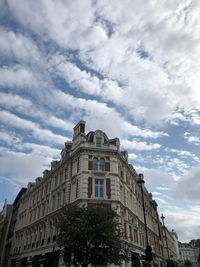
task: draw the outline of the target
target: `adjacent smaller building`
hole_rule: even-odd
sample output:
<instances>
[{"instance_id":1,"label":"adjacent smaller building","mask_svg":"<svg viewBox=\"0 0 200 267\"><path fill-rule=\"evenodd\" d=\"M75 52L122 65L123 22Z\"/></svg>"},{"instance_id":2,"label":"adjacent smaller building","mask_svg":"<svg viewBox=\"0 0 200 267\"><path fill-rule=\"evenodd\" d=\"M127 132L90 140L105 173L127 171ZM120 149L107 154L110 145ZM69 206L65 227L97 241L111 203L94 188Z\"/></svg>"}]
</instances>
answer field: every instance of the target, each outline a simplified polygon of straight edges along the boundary
<instances>
[{"instance_id":1,"label":"adjacent smaller building","mask_svg":"<svg viewBox=\"0 0 200 267\"><path fill-rule=\"evenodd\" d=\"M194 247L190 244L186 243L183 243L179 242L179 251L180 261L181 265L184 265L184 262L187 260L189 260L192 264L193 267L199 267L200 265L198 262L199 252L200 254L200 248L196 247Z\"/></svg>"},{"instance_id":2,"label":"adjacent smaller building","mask_svg":"<svg viewBox=\"0 0 200 267\"><path fill-rule=\"evenodd\" d=\"M162 232L164 248L164 257L166 261L170 260L174 262L174 265L178 265L179 261L179 254L178 241L178 237L175 231L174 230L170 231L168 229L164 224L162 227Z\"/></svg>"},{"instance_id":3,"label":"adjacent smaller building","mask_svg":"<svg viewBox=\"0 0 200 267\"><path fill-rule=\"evenodd\" d=\"M11 217L12 209L12 205L8 204L7 203L6 199L2 210L0 213L0 266L3 266L5 261L5 246L8 233L9 226Z\"/></svg>"}]
</instances>

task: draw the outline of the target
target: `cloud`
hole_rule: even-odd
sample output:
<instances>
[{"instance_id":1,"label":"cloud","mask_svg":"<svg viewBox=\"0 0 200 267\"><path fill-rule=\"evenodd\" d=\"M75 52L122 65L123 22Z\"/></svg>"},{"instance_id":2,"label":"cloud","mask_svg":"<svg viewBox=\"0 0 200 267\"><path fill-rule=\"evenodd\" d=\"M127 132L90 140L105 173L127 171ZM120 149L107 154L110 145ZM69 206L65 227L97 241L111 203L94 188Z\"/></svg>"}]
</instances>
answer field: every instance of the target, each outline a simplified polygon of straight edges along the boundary
<instances>
[{"instance_id":1,"label":"cloud","mask_svg":"<svg viewBox=\"0 0 200 267\"><path fill-rule=\"evenodd\" d=\"M200 181L199 177L200 175L200 168L199 166L195 168L194 168L178 181L174 195L175 199L181 200L196 201L200 201L200 193L199 195Z\"/></svg>"},{"instance_id":2,"label":"cloud","mask_svg":"<svg viewBox=\"0 0 200 267\"><path fill-rule=\"evenodd\" d=\"M159 149L162 145L160 144L158 144L154 143L156 144L151 143L149 144L145 142L139 142L135 140L131 141L127 140L121 140L121 146L125 149L134 150L132 149L137 150L146 150Z\"/></svg>"},{"instance_id":3,"label":"cloud","mask_svg":"<svg viewBox=\"0 0 200 267\"><path fill-rule=\"evenodd\" d=\"M115 137L117 132L117 137L122 138L126 138L129 136L139 136L145 138L156 138L168 136L168 134L163 132L152 131L148 129L141 129L140 127L133 125L129 122L125 120L123 116L114 108L109 106L105 103L94 100L87 99L75 97L67 93L62 92L58 90L54 90L51 95L51 99L48 99L49 104L56 104L52 100L56 101L57 105L59 104L59 106L66 110L72 111L71 118L78 121L81 117L85 120L90 122L88 126L88 130L101 129L105 132L112 137ZM159 147L156 144L151 147Z\"/></svg>"},{"instance_id":4,"label":"cloud","mask_svg":"<svg viewBox=\"0 0 200 267\"><path fill-rule=\"evenodd\" d=\"M25 36L21 33L15 33L15 32L11 30L7 30L6 28L0 27L0 55L5 56L9 59L13 59L13 58L22 64L22 63L26 63L30 64L34 61L34 64L41 64L42 62L42 57L40 52L37 46L31 38Z\"/></svg>"},{"instance_id":5,"label":"cloud","mask_svg":"<svg viewBox=\"0 0 200 267\"><path fill-rule=\"evenodd\" d=\"M33 182L36 177L42 176L43 171L50 166L50 162L54 159L60 159L60 150L46 146L32 143L24 143L20 142L16 143L14 142L9 145L12 145L12 150L8 148L4 147L0 147L0 164L2 167L0 171L0 177L8 177L10 178L5 180L12 185L22 186L26 186L29 181ZM14 148L18 151L14 151L13 149ZM9 163L12 162L12 165ZM34 167L37 166L37 168Z\"/></svg>"},{"instance_id":6,"label":"cloud","mask_svg":"<svg viewBox=\"0 0 200 267\"><path fill-rule=\"evenodd\" d=\"M3 87L14 87L31 88L37 86L38 84L35 78L33 73L28 68L24 68L20 66L16 66L12 68L4 67L0 69L0 86Z\"/></svg>"},{"instance_id":7,"label":"cloud","mask_svg":"<svg viewBox=\"0 0 200 267\"><path fill-rule=\"evenodd\" d=\"M0 132L0 141L3 141L5 143L10 144L8 145L20 142L20 139L12 134L13 133L8 134L7 132Z\"/></svg>"},{"instance_id":8,"label":"cloud","mask_svg":"<svg viewBox=\"0 0 200 267\"><path fill-rule=\"evenodd\" d=\"M11 1L8 1L9 7L18 20L26 27L29 27L35 33L48 40L54 41L56 43L60 46L66 48L77 49L88 48L92 48L107 38L106 31L95 22L95 14L94 5L89 1L83 4L81 1L77 1L70 3L69 1L65 2L60 2L48 1L48 3L44 1L40 2L35 1L34 3L25 3L21 0L17 5ZM40 9L38 9L38 4L40 4ZM41 11L45 9L45 13Z\"/></svg>"},{"instance_id":9,"label":"cloud","mask_svg":"<svg viewBox=\"0 0 200 267\"><path fill-rule=\"evenodd\" d=\"M194 143L195 145L199 145L200 143L200 138L197 136L192 136L190 133L186 132L184 134L184 138L190 143Z\"/></svg>"},{"instance_id":10,"label":"cloud","mask_svg":"<svg viewBox=\"0 0 200 267\"><path fill-rule=\"evenodd\" d=\"M67 139L63 136L52 133L50 130L46 129L42 129L35 123L31 121L23 119L9 112L5 111L1 111L0 114L0 120L4 123L11 126L11 127L15 127L26 131L30 131L32 136L36 137L35 138L45 142L56 144L63 144L66 140Z\"/></svg>"},{"instance_id":11,"label":"cloud","mask_svg":"<svg viewBox=\"0 0 200 267\"><path fill-rule=\"evenodd\" d=\"M71 122L60 118L55 117L52 111L52 115L51 116L50 111L45 108L41 108L30 100L17 95L13 94L0 93L0 105L5 108L10 110L17 111L24 115L28 116L32 118L41 120L44 125L47 125L52 127L61 129L67 131L71 131L75 125Z\"/></svg>"},{"instance_id":12,"label":"cloud","mask_svg":"<svg viewBox=\"0 0 200 267\"><path fill-rule=\"evenodd\" d=\"M186 205L178 207L179 206L169 205L163 211L163 212L165 216L165 222L166 226L170 229L175 229L178 235L178 239L182 242L188 242L196 237L200 236L200 206L196 205L187 205L186 203Z\"/></svg>"}]
</instances>

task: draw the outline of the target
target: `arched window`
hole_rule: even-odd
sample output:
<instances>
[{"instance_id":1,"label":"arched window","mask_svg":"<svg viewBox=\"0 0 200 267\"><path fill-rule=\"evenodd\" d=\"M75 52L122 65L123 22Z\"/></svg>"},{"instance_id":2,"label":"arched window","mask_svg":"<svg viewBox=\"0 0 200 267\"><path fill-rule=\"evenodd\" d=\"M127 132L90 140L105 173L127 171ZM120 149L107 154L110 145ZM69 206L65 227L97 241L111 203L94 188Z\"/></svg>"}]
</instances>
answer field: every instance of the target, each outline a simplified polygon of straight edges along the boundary
<instances>
[{"instance_id":1,"label":"arched window","mask_svg":"<svg viewBox=\"0 0 200 267\"><path fill-rule=\"evenodd\" d=\"M98 160L99 159L95 158L93 160L93 170L97 170L96 171L98 170Z\"/></svg>"},{"instance_id":2,"label":"arched window","mask_svg":"<svg viewBox=\"0 0 200 267\"><path fill-rule=\"evenodd\" d=\"M101 158L100 161L100 170L103 171L105 170L105 162L104 158Z\"/></svg>"}]
</instances>

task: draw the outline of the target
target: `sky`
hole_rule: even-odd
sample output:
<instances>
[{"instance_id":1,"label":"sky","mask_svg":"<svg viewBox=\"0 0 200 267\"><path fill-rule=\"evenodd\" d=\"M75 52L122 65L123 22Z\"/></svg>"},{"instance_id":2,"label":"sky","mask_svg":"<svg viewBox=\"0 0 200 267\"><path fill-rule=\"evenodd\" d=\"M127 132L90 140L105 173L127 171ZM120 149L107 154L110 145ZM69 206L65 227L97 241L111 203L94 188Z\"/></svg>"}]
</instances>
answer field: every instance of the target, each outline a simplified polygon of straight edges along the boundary
<instances>
[{"instance_id":1,"label":"sky","mask_svg":"<svg viewBox=\"0 0 200 267\"><path fill-rule=\"evenodd\" d=\"M200 2L188 0L150 0L127 0L119 1L99 0L88 1L76 0L70 1L36 0L32 1L18 0L0 0L0 209L6 198L8 203L12 203L21 187L41 176L43 171L49 168L51 160L60 158L60 152L66 140L71 140L73 127L82 119L86 121L86 132L99 129L105 132L109 138L120 137L121 149L129 151L129 161L138 173L144 173L145 184L158 204L159 215L164 214L166 227L176 230L180 241L187 242L200 237L200 83Z\"/></svg>"}]
</instances>

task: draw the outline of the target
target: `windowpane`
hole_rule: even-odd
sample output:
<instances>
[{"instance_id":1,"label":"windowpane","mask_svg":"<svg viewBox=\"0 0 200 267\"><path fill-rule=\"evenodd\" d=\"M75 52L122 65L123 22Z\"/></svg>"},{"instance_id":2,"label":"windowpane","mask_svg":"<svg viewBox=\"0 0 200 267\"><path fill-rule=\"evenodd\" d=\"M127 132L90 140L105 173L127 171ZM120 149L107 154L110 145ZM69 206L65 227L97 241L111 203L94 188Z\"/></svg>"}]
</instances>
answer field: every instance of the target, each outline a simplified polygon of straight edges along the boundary
<instances>
[{"instance_id":1,"label":"windowpane","mask_svg":"<svg viewBox=\"0 0 200 267\"><path fill-rule=\"evenodd\" d=\"M98 197L98 183L96 179L95 182L95 197Z\"/></svg>"},{"instance_id":2,"label":"windowpane","mask_svg":"<svg viewBox=\"0 0 200 267\"><path fill-rule=\"evenodd\" d=\"M103 171L104 171L105 167L104 169L105 163L105 161L102 157L100 160L100 170Z\"/></svg>"},{"instance_id":3,"label":"windowpane","mask_svg":"<svg viewBox=\"0 0 200 267\"><path fill-rule=\"evenodd\" d=\"M65 181L68 177L68 170L69 169L65 168L65 173L64 171L65 175Z\"/></svg>"},{"instance_id":4,"label":"windowpane","mask_svg":"<svg viewBox=\"0 0 200 267\"><path fill-rule=\"evenodd\" d=\"M104 180L102 179L95 179L95 197L103 197L104 195Z\"/></svg>"},{"instance_id":5,"label":"windowpane","mask_svg":"<svg viewBox=\"0 0 200 267\"><path fill-rule=\"evenodd\" d=\"M93 160L93 170L98 170L98 160L99 159L95 158Z\"/></svg>"},{"instance_id":6,"label":"windowpane","mask_svg":"<svg viewBox=\"0 0 200 267\"><path fill-rule=\"evenodd\" d=\"M96 147L101 147L101 138L97 137L96 140Z\"/></svg>"}]
</instances>

